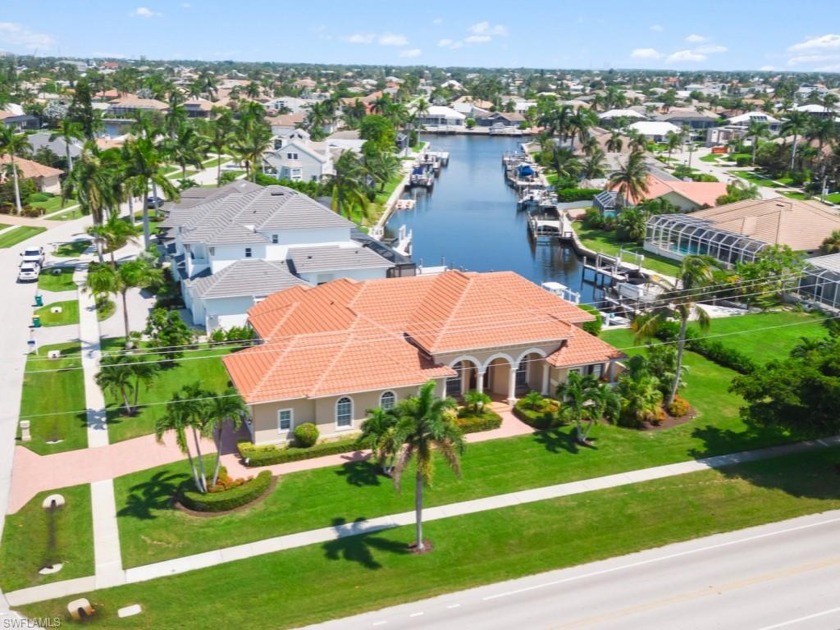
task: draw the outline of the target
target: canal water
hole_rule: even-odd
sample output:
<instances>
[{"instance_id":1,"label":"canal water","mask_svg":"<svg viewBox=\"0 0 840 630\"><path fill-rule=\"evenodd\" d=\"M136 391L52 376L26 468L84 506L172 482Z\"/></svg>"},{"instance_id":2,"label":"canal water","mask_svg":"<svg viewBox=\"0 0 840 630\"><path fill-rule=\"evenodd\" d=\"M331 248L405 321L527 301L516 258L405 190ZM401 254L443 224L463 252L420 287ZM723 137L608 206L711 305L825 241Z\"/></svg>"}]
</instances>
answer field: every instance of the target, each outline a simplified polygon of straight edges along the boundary
<instances>
[{"instance_id":1,"label":"canal water","mask_svg":"<svg viewBox=\"0 0 840 630\"><path fill-rule=\"evenodd\" d=\"M412 255L415 262L427 266L445 265L449 267L473 271L514 271L537 284L547 281L557 281L581 293L581 303L594 303L593 285L582 282L582 264L571 248L560 245L536 245L529 237L527 227L527 212L516 211L516 194L505 182L501 162L504 153L518 151L522 138L454 135L450 136L423 136L431 145L430 150L450 152L449 166L444 168L430 193L420 190L412 191L416 204L413 210L395 211L386 226L387 232L393 235L403 223L413 232Z\"/></svg>"}]
</instances>

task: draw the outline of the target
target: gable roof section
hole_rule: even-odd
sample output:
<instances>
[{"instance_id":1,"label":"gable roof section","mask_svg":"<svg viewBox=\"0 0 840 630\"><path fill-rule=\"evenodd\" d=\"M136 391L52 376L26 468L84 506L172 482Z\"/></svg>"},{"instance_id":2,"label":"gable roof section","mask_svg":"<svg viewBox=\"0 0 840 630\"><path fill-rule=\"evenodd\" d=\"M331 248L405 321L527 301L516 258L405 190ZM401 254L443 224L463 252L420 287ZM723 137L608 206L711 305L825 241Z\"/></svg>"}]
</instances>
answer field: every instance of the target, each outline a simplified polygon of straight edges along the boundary
<instances>
[{"instance_id":1,"label":"gable roof section","mask_svg":"<svg viewBox=\"0 0 840 630\"><path fill-rule=\"evenodd\" d=\"M215 274L186 282L195 296L206 299L213 299L246 296L250 297L263 296L296 286L308 286L306 282L292 275L284 261L274 262L255 259L237 261Z\"/></svg>"},{"instance_id":2,"label":"gable roof section","mask_svg":"<svg viewBox=\"0 0 840 630\"><path fill-rule=\"evenodd\" d=\"M20 157L15 157L15 163L24 179L57 176L63 174L62 170L40 164L40 163L25 159ZM0 158L0 164L5 165L11 163L11 157L8 155L2 155Z\"/></svg>"},{"instance_id":3,"label":"gable roof section","mask_svg":"<svg viewBox=\"0 0 840 630\"><path fill-rule=\"evenodd\" d=\"M287 255L296 273L305 273L336 270L385 268L393 267L392 263L370 249L360 246L350 247L332 246L290 247Z\"/></svg>"},{"instance_id":4,"label":"gable roof section","mask_svg":"<svg viewBox=\"0 0 840 630\"><path fill-rule=\"evenodd\" d=\"M567 341L556 351L547 357L546 362L555 367L574 367L624 358L625 354L598 338L578 328L573 328Z\"/></svg>"},{"instance_id":5,"label":"gable roof section","mask_svg":"<svg viewBox=\"0 0 840 630\"><path fill-rule=\"evenodd\" d=\"M665 181L649 173L647 180L648 191L638 199L633 198L627 199L634 205L646 200L655 199L671 193L676 193L699 207L706 206L715 206L717 198L727 193L725 182L700 182L676 180Z\"/></svg>"},{"instance_id":6,"label":"gable roof section","mask_svg":"<svg viewBox=\"0 0 840 630\"><path fill-rule=\"evenodd\" d=\"M710 221L716 227L736 234L740 234L768 244L789 245L794 251L813 251L819 248L823 240L836 230L840 230L840 218L827 208L816 202L804 201L782 197L778 198L742 201L692 213L692 216Z\"/></svg>"}]
</instances>

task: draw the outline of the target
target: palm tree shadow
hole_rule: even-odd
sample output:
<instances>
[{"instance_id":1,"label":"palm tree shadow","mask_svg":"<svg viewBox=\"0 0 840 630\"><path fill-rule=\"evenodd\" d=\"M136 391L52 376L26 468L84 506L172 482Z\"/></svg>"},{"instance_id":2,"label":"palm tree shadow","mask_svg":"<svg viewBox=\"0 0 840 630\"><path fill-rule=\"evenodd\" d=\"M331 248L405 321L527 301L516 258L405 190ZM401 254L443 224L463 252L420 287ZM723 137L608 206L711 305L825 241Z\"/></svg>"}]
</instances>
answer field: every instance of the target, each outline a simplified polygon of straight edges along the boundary
<instances>
[{"instance_id":1,"label":"palm tree shadow","mask_svg":"<svg viewBox=\"0 0 840 630\"><path fill-rule=\"evenodd\" d=\"M333 519L332 525L339 532L340 538L323 544L326 558L330 560L344 560L357 563L368 569L374 570L382 568L382 564L374 557L374 551L398 554L409 554L409 548L405 544L378 536L374 533L368 534L362 534L365 517L359 517L349 526L344 518L339 517ZM358 529L358 534L352 533Z\"/></svg>"},{"instance_id":2,"label":"palm tree shadow","mask_svg":"<svg viewBox=\"0 0 840 630\"><path fill-rule=\"evenodd\" d=\"M748 426L746 432L720 428L712 425L707 425L700 427L696 427L692 432L692 437L700 439L703 443L702 447L692 448L688 454L697 459L718 455L757 448L766 445L777 444L789 441L790 437L785 430L777 427L762 427Z\"/></svg>"},{"instance_id":3,"label":"palm tree shadow","mask_svg":"<svg viewBox=\"0 0 840 630\"><path fill-rule=\"evenodd\" d=\"M534 438L537 443L543 445L550 452L555 453L566 451L572 454L577 454L580 450L580 446L574 438L573 434L561 431L557 429L548 429L534 434Z\"/></svg>"},{"instance_id":4,"label":"palm tree shadow","mask_svg":"<svg viewBox=\"0 0 840 630\"><path fill-rule=\"evenodd\" d=\"M366 486L376 486L381 485L379 468L376 464L366 460L352 461L342 465L334 474L345 478L348 484L359 487Z\"/></svg>"},{"instance_id":5,"label":"palm tree shadow","mask_svg":"<svg viewBox=\"0 0 840 630\"><path fill-rule=\"evenodd\" d=\"M130 488L131 493L127 499L125 507L118 511L118 516L130 516L142 520L148 520L158 518L152 511L169 509L171 499L180 485L189 478L189 475L181 473L177 474L161 471L148 480Z\"/></svg>"}]
</instances>

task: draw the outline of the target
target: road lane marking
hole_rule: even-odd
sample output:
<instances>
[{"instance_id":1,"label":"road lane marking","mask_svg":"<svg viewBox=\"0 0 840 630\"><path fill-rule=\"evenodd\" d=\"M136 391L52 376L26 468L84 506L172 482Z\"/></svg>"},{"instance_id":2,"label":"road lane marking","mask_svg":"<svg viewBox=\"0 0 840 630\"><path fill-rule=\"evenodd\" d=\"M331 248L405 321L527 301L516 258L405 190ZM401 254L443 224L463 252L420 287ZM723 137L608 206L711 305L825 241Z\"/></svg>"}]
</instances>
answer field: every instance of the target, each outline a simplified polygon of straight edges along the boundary
<instances>
[{"instance_id":1,"label":"road lane marking","mask_svg":"<svg viewBox=\"0 0 840 630\"><path fill-rule=\"evenodd\" d=\"M423 615L425 613L421 612L417 612L409 615L409 617L418 617Z\"/></svg>"},{"instance_id":2,"label":"road lane marking","mask_svg":"<svg viewBox=\"0 0 840 630\"><path fill-rule=\"evenodd\" d=\"M840 516L829 520L797 526L777 531L754 535L749 537L670 554L655 558L644 560L570 577L522 588L484 597L481 601L488 601L520 594L566 583L599 576L682 557L761 539L829 524L840 522Z\"/></svg>"},{"instance_id":3,"label":"road lane marking","mask_svg":"<svg viewBox=\"0 0 840 630\"><path fill-rule=\"evenodd\" d=\"M773 630L796 624L830 614L840 612L840 607L828 610L791 620L759 629L761 630Z\"/></svg>"},{"instance_id":4,"label":"road lane marking","mask_svg":"<svg viewBox=\"0 0 840 630\"><path fill-rule=\"evenodd\" d=\"M447 606L448 609L452 609L457 608L461 606L461 604L455 604Z\"/></svg>"}]
</instances>

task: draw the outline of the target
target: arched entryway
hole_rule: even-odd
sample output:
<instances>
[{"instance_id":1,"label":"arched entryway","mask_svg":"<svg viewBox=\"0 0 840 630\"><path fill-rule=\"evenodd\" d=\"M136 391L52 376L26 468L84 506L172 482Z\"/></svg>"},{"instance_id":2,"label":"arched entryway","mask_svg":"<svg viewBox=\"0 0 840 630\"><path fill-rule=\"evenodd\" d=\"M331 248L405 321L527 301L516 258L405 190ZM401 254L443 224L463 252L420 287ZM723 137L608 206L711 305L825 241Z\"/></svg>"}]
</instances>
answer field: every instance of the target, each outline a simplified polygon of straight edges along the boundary
<instances>
[{"instance_id":1,"label":"arched entryway","mask_svg":"<svg viewBox=\"0 0 840 630\"><path fill-rule=\"evenodd\" d=\"M451 366L458 374L447 379L446 384L446 395L453 398L461 398L468 392L473 390L484 391L484 387L486 383L486 375L481 368L480 362L473 358L469 357L465 357L455 361Z\"/></svg>"},{"instance_id":2,"label":"arched entryway","mask_svg":"<svg viewBox=\"0 0 840 630\"><path fill-rule=\"evenodd\" d=\"M538 349L532 349L526 351L518 357L515 381L515 395L518 399L531 391L536 391L544 395L548 394L550 366L545 363L545 352Z\"/></svg>"}]
</instances>

